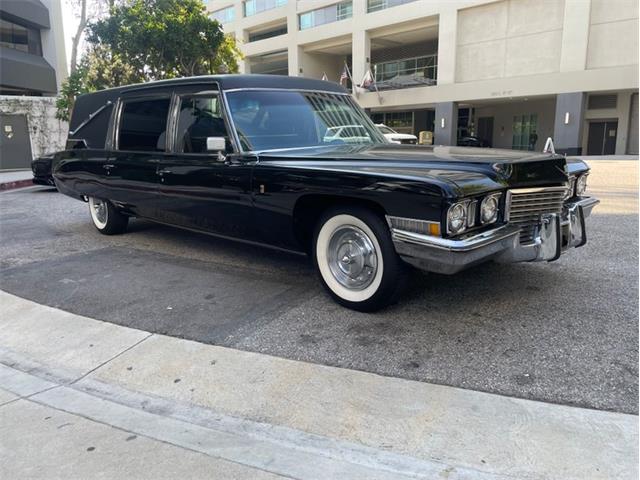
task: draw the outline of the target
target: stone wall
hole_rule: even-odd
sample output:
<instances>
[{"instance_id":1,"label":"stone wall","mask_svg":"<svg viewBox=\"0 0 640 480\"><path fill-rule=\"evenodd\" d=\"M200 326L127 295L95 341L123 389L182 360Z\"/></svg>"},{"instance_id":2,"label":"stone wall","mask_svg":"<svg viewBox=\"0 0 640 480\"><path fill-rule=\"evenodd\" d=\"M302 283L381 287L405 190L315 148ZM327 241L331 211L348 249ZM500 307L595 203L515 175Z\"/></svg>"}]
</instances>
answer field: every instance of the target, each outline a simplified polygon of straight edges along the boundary
<instances>
[{"instance_id":1,"label":"stone wall","mask_svg":"<svg viewBox=\"0 0 640 480\"><path fill-rule=\"evenodd\" d=\"M0 96L0 114L7 114L26 115L30 135L32 155L36 157L64 149L68 130L68 123L55 118L56 109L55 105L56 97Z\"/></svg>"}]
</instances>

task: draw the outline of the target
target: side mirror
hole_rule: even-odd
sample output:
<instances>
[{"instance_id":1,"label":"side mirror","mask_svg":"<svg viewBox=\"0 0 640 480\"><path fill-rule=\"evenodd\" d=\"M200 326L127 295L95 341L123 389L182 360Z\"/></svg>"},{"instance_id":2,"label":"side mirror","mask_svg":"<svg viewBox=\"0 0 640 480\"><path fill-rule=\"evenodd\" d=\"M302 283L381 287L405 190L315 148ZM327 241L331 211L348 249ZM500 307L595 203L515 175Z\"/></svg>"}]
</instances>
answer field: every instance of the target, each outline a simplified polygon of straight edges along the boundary
<instances>
[{"instance_id":1,"label":"side mirror","mask_svg":"<svg viewBox=\"0 0 640 480\"><path fill-rule=\"evenodd\" d=\"M212 152L226 152L226 141L225 137L207 137L206 142L207 151Z\"/></svg>"}]
</instances>

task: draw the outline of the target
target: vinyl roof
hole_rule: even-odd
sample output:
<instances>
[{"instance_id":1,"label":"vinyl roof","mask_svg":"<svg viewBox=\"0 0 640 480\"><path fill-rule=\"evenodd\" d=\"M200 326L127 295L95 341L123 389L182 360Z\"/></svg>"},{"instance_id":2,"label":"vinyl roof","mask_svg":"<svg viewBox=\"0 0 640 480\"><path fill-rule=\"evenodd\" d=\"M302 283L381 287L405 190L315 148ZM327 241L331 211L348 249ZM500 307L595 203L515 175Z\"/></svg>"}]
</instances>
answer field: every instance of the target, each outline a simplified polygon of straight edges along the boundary
<instances>
[{"instance_id":1,"label":"vinyl roof","mask_svg":"<svg viewBox=\"0 0 640 480\"><path fill-rule=\"evenodd\" d=\"M217 83L222 90L245 88L271 88L315 90L339 93L348 93L341 85L331 82L301 77L261 74L226 74L224 75L209 75L178 78L131 85L105 90L115 93L124 93L140 89L160 89L164 87L186 86L196 84Z\"/></svg>"}]
</instances>

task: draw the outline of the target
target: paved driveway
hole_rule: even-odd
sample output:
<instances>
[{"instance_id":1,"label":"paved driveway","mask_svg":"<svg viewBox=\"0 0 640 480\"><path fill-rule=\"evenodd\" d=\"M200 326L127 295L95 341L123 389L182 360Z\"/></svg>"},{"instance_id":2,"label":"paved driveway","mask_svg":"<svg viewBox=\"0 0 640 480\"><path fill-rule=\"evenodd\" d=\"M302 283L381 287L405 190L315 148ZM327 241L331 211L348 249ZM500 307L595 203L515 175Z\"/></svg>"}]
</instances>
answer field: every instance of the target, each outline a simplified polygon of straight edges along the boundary
<instances>
[{"instance_id":1,"label":"paved driveway","mask_svg":"<svg viewBox=\"0 0 640 480\"><path fill-rule=\"evenodd\" d=\"M87 206L43 187L0 193L0 288L38 302L115 323L204 342L312 362L526 398L631 413L638 412L638 161L600 161L591 163L590 192L604 200L589 221L589 243L552 264L484 265L451 277L416 273L400 303L377 314L363 314L343 309L327 299L306 259L134 220L127 235L112 237L100 236L90 223Z\"/></svg>"}]
</instances>

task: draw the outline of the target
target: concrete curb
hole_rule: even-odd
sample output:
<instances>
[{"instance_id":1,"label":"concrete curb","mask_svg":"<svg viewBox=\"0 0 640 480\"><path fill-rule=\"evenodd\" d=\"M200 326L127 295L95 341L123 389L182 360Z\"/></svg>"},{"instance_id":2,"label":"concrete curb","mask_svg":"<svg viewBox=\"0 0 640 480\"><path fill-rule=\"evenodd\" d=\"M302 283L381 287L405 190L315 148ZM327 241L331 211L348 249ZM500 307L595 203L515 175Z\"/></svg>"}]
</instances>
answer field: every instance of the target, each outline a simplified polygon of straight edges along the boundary
<instances>
[{"instance_id":1,"label":"concrete curb","mask_svg":"<svg viewBox=\"0 0 640 480\"><path fill-rule=\"evenodd\" d=\"M19 180L1 183L0 184L0 191L4 191L22 188L35 185L31 179L26 179L24 180Z\"/></svg>"},{"instance_id":2,"label":"concrete curb","mask_svg":"<svg viewBox=\"0 0 640 480\"><path fill-rule=\"evenodd\" d=\"M3 308L0 323L0 387L30 401L211 456L293 478L408 478L557 479L638 478L638 417L510 398L289 360L156 335L71 314L0 292Z\"/></svg>"}]
</instances>

